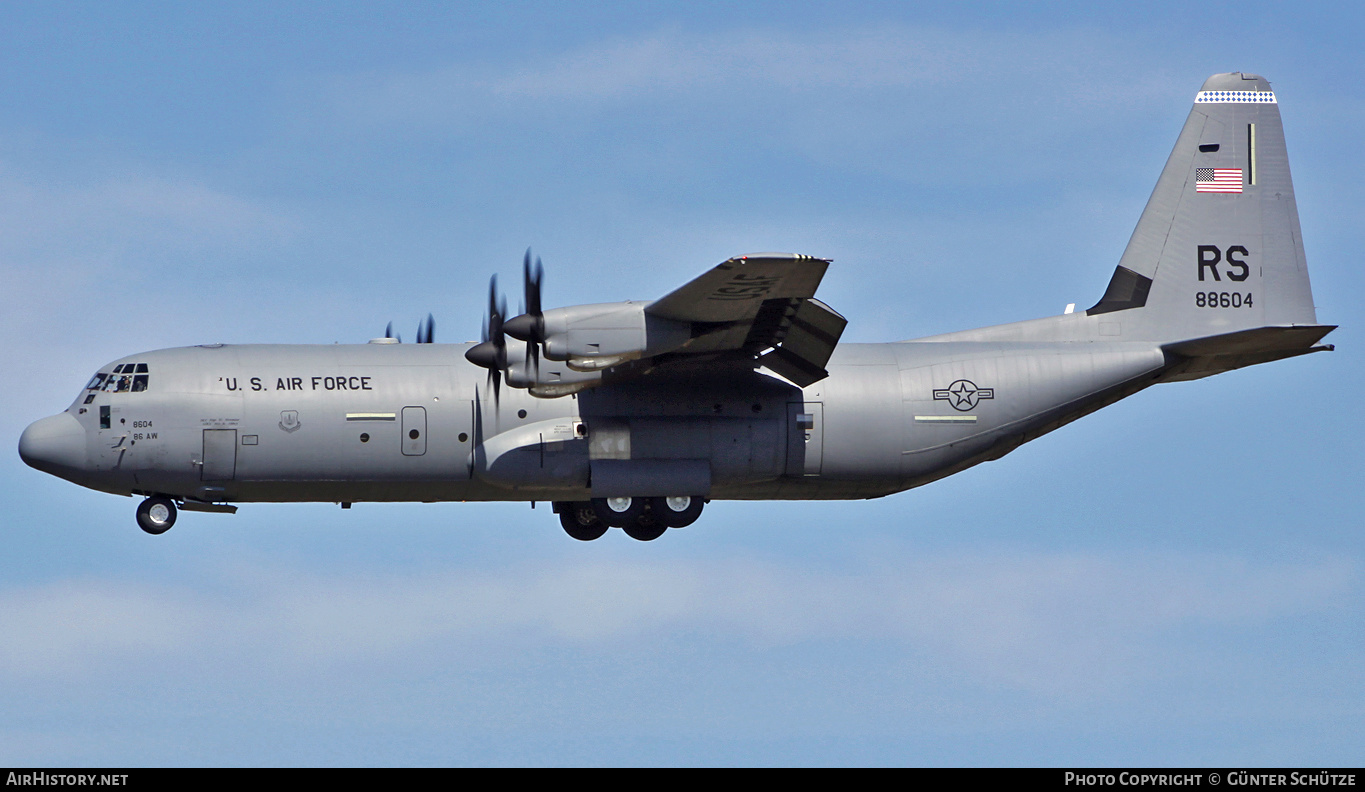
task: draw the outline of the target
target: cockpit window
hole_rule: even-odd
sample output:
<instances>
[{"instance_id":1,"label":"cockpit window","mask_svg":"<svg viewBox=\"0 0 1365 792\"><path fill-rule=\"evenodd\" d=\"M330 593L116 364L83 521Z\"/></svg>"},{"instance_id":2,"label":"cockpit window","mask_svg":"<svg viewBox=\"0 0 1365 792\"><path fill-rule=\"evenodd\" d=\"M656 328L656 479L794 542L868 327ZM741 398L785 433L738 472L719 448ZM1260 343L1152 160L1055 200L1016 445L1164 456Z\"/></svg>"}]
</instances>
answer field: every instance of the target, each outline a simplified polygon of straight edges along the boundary
<instances>
[{"instance_id":1,"label":"cockpit window","mask_svg":"<svg viewBox=\"0 0 1365 792\"><path fill-rule=\"evenodd\" d=\"M109 393L118 392L145 392L149 386L149 371L148 364L142 363L127 363L116 365L111 373L97 373L86 386L86 390Z\"/></svg>"}]
</instances>

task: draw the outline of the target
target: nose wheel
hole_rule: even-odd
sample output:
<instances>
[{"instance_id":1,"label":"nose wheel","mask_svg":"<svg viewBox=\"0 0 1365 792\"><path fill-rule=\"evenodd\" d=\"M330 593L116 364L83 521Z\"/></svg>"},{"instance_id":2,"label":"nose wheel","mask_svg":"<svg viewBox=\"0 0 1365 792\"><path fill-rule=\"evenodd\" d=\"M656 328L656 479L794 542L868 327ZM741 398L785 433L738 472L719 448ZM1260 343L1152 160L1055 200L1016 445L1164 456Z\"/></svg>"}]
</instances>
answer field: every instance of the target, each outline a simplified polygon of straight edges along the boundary
<instances>
[{"instance_id":1,"label":"nose wheel","mask_svg":"<svg viewBox=\"0 0 1365 792\"><path fill-rule=\"evenodd\" d=\"M174 525L177 515L177 510L173 501L168 498L160 496L153 496L144 500L137 510L137 521L141 529L150 534L157 535L164 533Z\"/></svg>"}]
</instances>

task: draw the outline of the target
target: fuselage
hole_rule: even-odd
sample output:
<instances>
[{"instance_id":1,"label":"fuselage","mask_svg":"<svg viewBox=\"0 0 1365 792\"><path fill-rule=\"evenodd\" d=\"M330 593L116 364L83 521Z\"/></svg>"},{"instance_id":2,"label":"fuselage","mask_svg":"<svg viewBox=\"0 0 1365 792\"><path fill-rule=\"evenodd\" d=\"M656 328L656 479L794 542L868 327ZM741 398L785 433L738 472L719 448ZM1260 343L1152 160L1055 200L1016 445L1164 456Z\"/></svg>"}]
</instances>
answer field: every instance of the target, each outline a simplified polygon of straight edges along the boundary
<instances>
[{"instance_id":1,"label":"fuselage","mask_svg":"<svg viewBox=\"0 0 1365 792\"><path fill-rule=\"evenodd\" d=\"M495 399L486 370L468 363L457 344L217 345L161 350L125 357L102 368L66 411L31 425L20 442L27 463L87 487L118 494L162 495L194 502L584 500L600 495L609 480L639 496L666 496L669 482L684 481L710 499L833 499L877 497L914 487L990 458L1156 381L1167 362L1158 344L1146 343L929 341L840 345L829 363L829 377L803 389L757 370L723 370L703 375L661 374L545 400L505 386Z\"/></svg>"},{"instance_id":2,"label":"fuselage","mask_svg":"<svg viewBox=\"0 0 1365 792\"><path fill-rule=\"evenodd\" d=\"M1187 380L1333 348L1320 342L1335 326L1317 323L1276 95L1263 77L1239 72L1213 75L1202 86L1148 202L1100 300L1088 310L905 342L842 344L847 319L814 297L830 260L791 253L760 253L730 258L654 302L626 301L541 310L541 267L523 261L526 314L510 318L490 281L487 340L477 345L375 343L325 346L209 346L164 350L126 357L101 369L67 411L31 424L19 442L26 463L99 491L147 495L136 515L143 530L161 534L175 522L175 508L228 512L236 501L551 501L570 537L590 541L614 526L643 541L692 523L710 499L841 499L878 497L918 486L999 456L1057 427L1160 381ZM432 341L430 317L418 337Z\"/></svg>"}]
</instances>

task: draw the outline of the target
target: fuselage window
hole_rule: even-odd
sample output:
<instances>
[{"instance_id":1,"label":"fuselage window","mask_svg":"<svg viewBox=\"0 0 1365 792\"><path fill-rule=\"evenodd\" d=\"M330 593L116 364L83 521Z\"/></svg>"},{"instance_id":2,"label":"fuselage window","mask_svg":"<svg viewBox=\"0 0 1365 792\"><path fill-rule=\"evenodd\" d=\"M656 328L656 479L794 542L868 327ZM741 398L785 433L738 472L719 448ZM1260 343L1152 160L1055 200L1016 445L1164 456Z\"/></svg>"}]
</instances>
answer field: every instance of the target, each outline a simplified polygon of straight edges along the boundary
<instances>
[{"instance_id":1,"label":"fuselage window","mask_svg":"<svg viewBox=\"0 0 1365 792\"><path fill-rule=\"evenodd\" d=\"M103 383L106 377L106 375L102 373L98 373L92 377L92 378L86 387L89 390L97 390Z\"/></svg>"}]
</instances>

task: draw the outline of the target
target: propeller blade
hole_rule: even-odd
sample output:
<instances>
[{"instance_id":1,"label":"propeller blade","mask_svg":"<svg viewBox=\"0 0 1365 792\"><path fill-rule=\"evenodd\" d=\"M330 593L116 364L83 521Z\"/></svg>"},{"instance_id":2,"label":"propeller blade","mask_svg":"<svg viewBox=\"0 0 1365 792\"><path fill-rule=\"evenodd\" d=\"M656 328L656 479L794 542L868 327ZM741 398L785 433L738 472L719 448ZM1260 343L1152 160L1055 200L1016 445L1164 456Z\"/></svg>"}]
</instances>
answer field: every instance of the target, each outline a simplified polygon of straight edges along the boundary
<instances>
[{"instance_id":1,"label":"propeller blade","mask_svg":"<svg viewBox=\"0 0 1365 792\"><path fill-rule=\"evenodd\" d=\"M467 360L474 364L489 369L488 380L491 385L496 409L500 402L500 389L503 375L508 366L504 318L506 314L506 300L498 294L496 274L490 278L488 313L484 321L481 343L470 348L465 354Z\"/></svg>"},{"instance_id":2,"label":"propeller blade","mask_svg":"<svg viewBox=\"0 0 1365 792\"><path fill-rule=\"evenodd\" d=\"M429 313L425 320L419 320L419 324L417 334L417 343L422 344L427 344L434 343L434 317Z\"/></svg>"},{"instance_id":3,"label":"propeller blade","mask_svg":"<svg viewBox=\"0 0 1365 792\"><path fill-rule=\"evenodd\" d=\"M534 268L532 268L530 259L531 251L528 246L524 259L524 290L527 307L526 314L532 316L531 337L528 341L528 354L537 380L539 376L540 345L545 339L544 327L545 323L542 308L542 290L544 271L540 256L536 257Z\"/></svg>"},{"instance_id":4,"label":"propeller blade","mask_svg":"<svg viewBox=\"0 0 1365 792\"><path fill-rule=\"evenodd\" d=\"M545 321L542 307L543 265L538 255L532 264L531 248L528 248L523 258L523 301L524 309L522 314L506 321L503 329L507 335L527 343L528 371L533 370L538 379L541 345L545 339Z\"/></svg>"}]
</instances>

